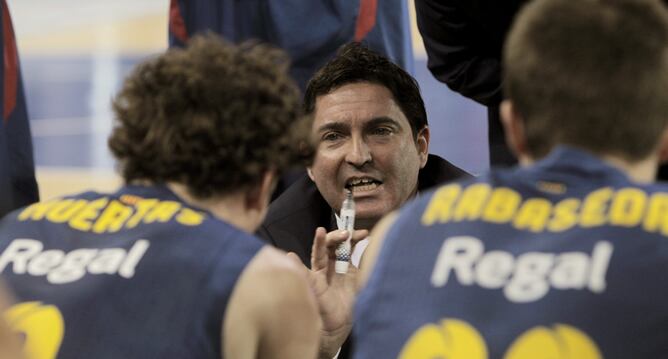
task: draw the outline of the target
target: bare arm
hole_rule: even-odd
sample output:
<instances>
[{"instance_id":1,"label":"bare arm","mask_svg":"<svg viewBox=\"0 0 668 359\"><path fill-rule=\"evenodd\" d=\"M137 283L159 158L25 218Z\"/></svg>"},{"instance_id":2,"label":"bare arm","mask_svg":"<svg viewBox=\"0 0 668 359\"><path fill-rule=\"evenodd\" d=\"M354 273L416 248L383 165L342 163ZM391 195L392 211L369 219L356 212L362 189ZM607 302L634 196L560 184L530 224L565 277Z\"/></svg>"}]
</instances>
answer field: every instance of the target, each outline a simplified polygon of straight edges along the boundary
<instances>
[{"instance_id":1,"label":"bare arm","mask_svg":"<svg viewBox=\"0 0 668 359\"><path fill-rule=\"evenodd\" d=\"M241 275L230 299L223 324L223 353L226 358L244 359L259 358L287 359L298 358L315 358L318 348L320 328L320 321L314 297L309 287L303 269L299 268L281 252L266 246L254 258Z\"/></svg>"}]
</instances>

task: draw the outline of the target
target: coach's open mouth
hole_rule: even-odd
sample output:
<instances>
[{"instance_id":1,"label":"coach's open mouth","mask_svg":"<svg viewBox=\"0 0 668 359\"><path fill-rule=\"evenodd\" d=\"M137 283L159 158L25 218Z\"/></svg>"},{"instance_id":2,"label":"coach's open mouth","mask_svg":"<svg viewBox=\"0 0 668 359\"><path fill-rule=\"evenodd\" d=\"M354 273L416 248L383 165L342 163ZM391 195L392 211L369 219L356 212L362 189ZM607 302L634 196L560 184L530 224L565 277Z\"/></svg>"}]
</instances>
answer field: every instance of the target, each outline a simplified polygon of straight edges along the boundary
<instances>
[{"instance_id":1,"label":"coach's open mouth","mask_svg":"<svg viewBox=\"0 0 668 359\"><path fill-rule=\"evenodd\" d=\"M383 183L378 180L369 177L365 177L361 178L354 177L346 181L345 188L353 192L353 193L371 191L375 189Z\"/></svg>"}]
</instances>

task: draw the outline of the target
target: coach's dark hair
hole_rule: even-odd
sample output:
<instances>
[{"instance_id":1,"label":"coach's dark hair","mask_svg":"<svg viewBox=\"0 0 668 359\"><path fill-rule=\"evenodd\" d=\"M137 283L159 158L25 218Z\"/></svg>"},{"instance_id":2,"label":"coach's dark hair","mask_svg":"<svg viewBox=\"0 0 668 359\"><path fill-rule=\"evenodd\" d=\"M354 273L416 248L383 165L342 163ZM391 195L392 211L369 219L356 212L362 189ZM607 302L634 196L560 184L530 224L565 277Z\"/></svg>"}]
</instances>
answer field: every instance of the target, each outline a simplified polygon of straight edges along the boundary
<instances>
[{"instance_id":1,"label":"coach's dark hair","mask_svg":"<svg viewBox=\"0 0 668 359\"><path fill-rule=\"evenodd\" d=\"M426 111L417 81L403 69L382 56L359 43L355 42L344 45L340 48L336 56L323 67L312 77L307 86L304 97L304 108L307 113L313 113L317 97L327 94L342 86L353 83L368 82L384 86L391 92L395 101L409 121L413 135L416 137L420 130L428 125Z\"/></svg>"},{"instance_id":2,"label":"coach's dark hair","mask_svg":"<svg viewBox=\"0 0 668 359\"><path fill-rule=\"evenodd\" d=\"M534 0L527 5L517 17L506 44L504 54L505 92L524 118L529 151L536 157L544 156L556 144L563 143L587 149L598 154L613 154L631 161L643 159L655 149L668 120L668 15L659 0Z\"/></svg>"},{"instance_id":3,"label":"coach's dark hair","mask_svg":"<svg viewBox=\"0 0 668 359\"><path fill-rule=\"evenodd\" d=\"M199 198L226 194L245 189L260 182L267 170L281 171L298 163L302 158L311 128L310 116L303 116L299 91L287 73L287 56L281 51L264 45L244 44L236 46L226 43L212 33L192 38L185 49L173 49L136 67L113 102L116 123L109 140L110 149L118 160L118 166L126 182L148 180L157 183L176 182L186 185L191 194Z\"/></svg>"}]
</instances>

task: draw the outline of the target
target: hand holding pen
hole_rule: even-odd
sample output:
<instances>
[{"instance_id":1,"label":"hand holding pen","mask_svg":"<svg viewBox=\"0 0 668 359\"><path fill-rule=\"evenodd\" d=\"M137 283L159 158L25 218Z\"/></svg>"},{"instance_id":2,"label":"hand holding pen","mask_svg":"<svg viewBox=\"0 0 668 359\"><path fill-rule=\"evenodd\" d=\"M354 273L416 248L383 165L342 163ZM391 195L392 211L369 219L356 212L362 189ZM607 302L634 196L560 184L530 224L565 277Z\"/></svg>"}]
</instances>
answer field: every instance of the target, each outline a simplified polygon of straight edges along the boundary
<instances>
[{"instance_id":1,"label":"hand holding pen","mask_svg":"<svg viewBox=\"0 0 668 359\"><path fill-rule=\"evenodd\" d=\"M336 250L344 241L350 241L352 250L358 241L367 238L369 234L368 230L356 230L351 233L344 230L337 230L329 232L320 226L316 231L312 249L311 268L309 275L321 315L322 321L321 353L325 353L324 357L332 358L348 336L352 327L352 309L357 289L357 268L350 265L346 274L335 273ZM299 257L294 256L297 262Z\"/></svg>"}]
</instances>

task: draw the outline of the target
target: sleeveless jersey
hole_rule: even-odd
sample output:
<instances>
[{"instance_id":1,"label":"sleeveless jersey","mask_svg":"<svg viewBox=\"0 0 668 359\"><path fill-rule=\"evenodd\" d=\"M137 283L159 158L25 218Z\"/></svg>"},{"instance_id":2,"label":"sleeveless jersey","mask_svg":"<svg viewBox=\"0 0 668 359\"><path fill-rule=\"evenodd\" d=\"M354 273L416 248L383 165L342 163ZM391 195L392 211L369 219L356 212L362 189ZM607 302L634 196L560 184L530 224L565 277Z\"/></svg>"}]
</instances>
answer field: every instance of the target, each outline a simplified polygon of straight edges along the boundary
<instances>
[{"instance_id":1,"label":"sleeveless jersey","mask_svg":"<svg viewBox=\"0 0 668 359\"><path fill-rule=\"evenodd\" d=\"M3 279L14 293L17 303L4 314L13 329L24 334L26 350L36 359L69 358L123 359L134 358L221 358L223 317L230 295L241 272L263 245L259 239L213 217L210 213L187 205L165 187L125 186L115 194L86 193L39 203L14 212L0 222L0 269Z\"/></svg>"},{"instance_id":2,"label":"sleeveless jersey","mask_svg":"<svg viewBox=\"0 0 668 359\"><path fill-rule=\"evenodd\" d=\"M367 286L360 294L355 310L355 358L466 359L502 358L507 359L525 359L662 358L668 353L665 331L668 326L668 278L668 187L660 184L642 185L632 182L626 175L590 154L568 147L559 147L543 160L530 167L494 172L475 180L445 185L421 197L402 209L394 225L390 228Z\"/></svg>"}]
</instances>

